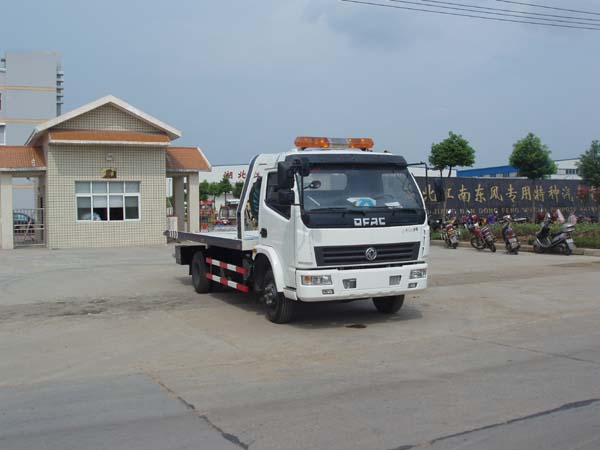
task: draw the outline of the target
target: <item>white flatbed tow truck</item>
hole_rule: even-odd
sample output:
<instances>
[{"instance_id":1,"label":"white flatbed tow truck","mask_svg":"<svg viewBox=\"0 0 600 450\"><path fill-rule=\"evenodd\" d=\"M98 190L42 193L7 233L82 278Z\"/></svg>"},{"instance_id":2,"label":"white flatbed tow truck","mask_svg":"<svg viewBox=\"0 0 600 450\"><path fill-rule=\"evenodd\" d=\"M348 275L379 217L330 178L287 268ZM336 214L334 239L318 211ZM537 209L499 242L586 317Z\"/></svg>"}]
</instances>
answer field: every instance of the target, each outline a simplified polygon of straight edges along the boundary
<instances>
[{"instance_id":1,"label":"white flatbed tow truck","mask_svg":"<svg viewBox=\"0 0 600 450\"><path fill-rule=\"evenodd\" d=\"M184 243L175 246L175 256L177 264L188 265L197 293L209 293L216 282L244 292L256 292L265 307L267 317L277 324L291 321L296 302L346 301L372 298L378 311L388 314L397 312L404 303L405 294L427 288L427 259L429 252L429 229L422 195L403 157L394 154L372 152L373 140L366 138L330 138L300 137L295 140L296 148L279 154L259 154L252 159L237 211L237 230L194 233L166 231L166 235Z\"/></svg>"}]
</instances>

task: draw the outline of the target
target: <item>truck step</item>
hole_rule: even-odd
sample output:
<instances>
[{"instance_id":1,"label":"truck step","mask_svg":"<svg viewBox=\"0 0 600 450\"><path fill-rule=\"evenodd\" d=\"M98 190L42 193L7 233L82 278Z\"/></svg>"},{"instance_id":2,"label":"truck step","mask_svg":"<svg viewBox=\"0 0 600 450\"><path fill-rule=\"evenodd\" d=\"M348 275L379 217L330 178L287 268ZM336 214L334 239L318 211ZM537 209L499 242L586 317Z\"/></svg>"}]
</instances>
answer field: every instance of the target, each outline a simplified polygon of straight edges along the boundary
<instances>
[{"instance_id":1,"label":"truck step","mask_svg":"<svg viewBox=\"0 0 600 450\"><path fill-rule=\"evenodd\" d=\"M227 263L211 258L207 257L205 259L207 263L212 265L226 269L235 272L242 274L246 274L247 270L245 268L237 266Z\"/></svg>"},{"instance_id":2,"label":"truck step","mask_svg":"<svg viewBox=\"0 0 600 450\"><path fill-rule=\"evenodd\" d=\"M213 281L235 289L246 293L249 292L249 287L245 285L226 279L226 278L211 274L212 273L206 273L207 278Z\"/></svg>"}]
</instances>

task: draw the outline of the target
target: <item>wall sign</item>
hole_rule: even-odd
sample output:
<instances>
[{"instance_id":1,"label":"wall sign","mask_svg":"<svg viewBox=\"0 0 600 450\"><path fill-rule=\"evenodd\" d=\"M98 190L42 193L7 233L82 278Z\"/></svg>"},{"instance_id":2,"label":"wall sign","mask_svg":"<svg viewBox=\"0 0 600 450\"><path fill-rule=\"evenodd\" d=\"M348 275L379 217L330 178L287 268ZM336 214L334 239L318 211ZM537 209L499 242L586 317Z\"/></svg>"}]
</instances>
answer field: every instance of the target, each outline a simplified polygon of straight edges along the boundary
<instances>
[{"instance_id":1,"label":"wall sign","mask_svg":"<svg viewBox=\"0 0 600 450\"><path fill-rule=\"evenodd\" d=\"M102 170L102 178L107 179L113 179L117 178L117 174L116 169L110 168L105 168L103 169Z\"/></svg>"}]
</instances>

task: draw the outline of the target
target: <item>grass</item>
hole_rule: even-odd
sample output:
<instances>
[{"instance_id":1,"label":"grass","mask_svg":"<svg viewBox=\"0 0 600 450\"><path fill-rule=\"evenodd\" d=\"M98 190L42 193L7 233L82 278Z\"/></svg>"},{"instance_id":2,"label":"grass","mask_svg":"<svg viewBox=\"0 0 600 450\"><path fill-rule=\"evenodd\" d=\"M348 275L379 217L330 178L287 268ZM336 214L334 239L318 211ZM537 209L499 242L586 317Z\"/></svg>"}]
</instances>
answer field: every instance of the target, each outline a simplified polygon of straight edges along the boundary
<instances>
[{"instance_id":1,"label":"grass","mask_svg":"<svg viewBox=\"0 0 600 450\"><path fill-rule=\"evenodd\" d=\"M600 248L600 224L581 223L576 225L573 237L576 246L582 248L592 248L596 249ZM513 224L513 228L519 237L521 242L531 244L535 239L535 234L539 231L540 225L536 224L526 223L524 224ZM498 243L502 241L501 228L500 224L490 225ZM468 242L470 239L470 234L463 227L461 230L461 240ZM431 239L436 240L441 239L440 235L439 231L432 232ZM550 232L557 232L561 230L561 225L553 225Z\"/></svg>"}]
</instances>

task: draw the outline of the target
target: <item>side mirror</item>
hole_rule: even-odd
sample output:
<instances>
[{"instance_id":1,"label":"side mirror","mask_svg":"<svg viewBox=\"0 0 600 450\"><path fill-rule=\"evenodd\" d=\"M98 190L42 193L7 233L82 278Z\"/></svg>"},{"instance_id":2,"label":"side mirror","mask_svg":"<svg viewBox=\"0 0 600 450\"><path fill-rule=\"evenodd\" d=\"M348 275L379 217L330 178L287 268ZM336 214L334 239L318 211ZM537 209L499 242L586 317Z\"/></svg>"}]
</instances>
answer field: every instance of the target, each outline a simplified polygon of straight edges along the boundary
<instances>
[{"instance_id":1,"label":"side mirror","mask_svg":"<svg viewBox=\"0 0 600 450\"><path fill-rule=\"evenodd\" d=\"M278 181L278 187L281 189L289 189L293 188L294 182L294 173L298 173L303 177L310 175L310 167L308 159L304 157L295 158L291 161L285 161L278 163L277 171Z\"/></svg>"},{"instance_id":2,"label":"side mirror","mask_svg":"<svg viewBox=\"0 0 600 450\"><path fill-rule=\"evenodd\" d=\"M279 190L285 189L289 189L293 188L294 182L293 172L291 169L291 165L287 162L279 162L277 169L277 182Z\"/></svg>"},{"instance_id":3,"label":"side mirror","mask_svg":"<svg viewBox=\"0 0 600 450\"><path fill-rule=\"evenodd\" d=\"M442 179L434 179L434 191L436 195L436 197L439 202L443 202L445 199L445 192Z\"/></svg>"},{"instance_id":4,"label":"side mirror","mask_svg":"<svg viewBox=\"0 0 600 450\"><path fill-rule=\"evenodd\" d=\"M278 203L283 206L288 206L293 204L295 200L295 198L294 191L290 189L279 189L278 192Z\"/></svg>"}]
</instances>

